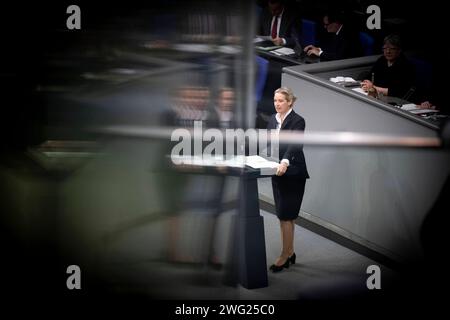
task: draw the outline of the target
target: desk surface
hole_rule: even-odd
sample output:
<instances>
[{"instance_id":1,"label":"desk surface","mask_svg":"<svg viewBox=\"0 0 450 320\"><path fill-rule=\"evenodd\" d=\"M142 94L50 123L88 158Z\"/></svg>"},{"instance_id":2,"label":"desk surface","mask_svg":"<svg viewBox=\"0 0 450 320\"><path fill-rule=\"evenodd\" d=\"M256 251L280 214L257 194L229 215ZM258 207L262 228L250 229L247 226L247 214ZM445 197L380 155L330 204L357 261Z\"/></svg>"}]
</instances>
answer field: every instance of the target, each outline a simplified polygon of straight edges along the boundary
<instances>
[{"instance_id":1,"label":"desk surface","mask_svg":"<svg viewBox=\"0 0 450 320\"><path fill-rule=\"evenodd\" d=\"M307 64L320 62L320 58L318 57L313 57L305 55L301 55L303 56L299 57L296 55L279 55L275 54L270 51L261 50L255 48L256 53L261 56L268 59L274 59L285 63L290 65L294 65Z\"/></svg>"}]
</instances>

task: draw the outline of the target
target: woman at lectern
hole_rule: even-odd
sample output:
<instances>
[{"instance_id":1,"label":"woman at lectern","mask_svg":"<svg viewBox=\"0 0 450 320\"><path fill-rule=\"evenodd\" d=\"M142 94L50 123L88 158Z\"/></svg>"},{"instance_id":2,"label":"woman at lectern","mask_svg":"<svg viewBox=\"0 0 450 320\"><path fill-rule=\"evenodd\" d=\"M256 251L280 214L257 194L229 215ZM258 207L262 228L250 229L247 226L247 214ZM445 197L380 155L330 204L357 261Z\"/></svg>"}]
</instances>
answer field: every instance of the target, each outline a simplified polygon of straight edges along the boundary
<instances>
[{"instance_id":1,"label":"woman at lectern","mask_svg":"<svg viewBox=\"0 0 450 320\"><path fill-rule=\"evenodd\" d=\"M270 268L273 272L279 272L295 263L296 257L294 250L294 239L295 219L298 217L303 197L306 181L309 177L303 152L302 145L285 145L280 142L279 149L279 158L281 160L276 172L276 175L272 177L272 184L277 216L280 222L282 245L281 254ZM305 127L305 120L292 109L296 98L290 88L283 87L276 90L274 94L274 103L276 114L272 115L268 123L268 129L281 130L300 131L304 131Z\"/></svg>"}]
</instances>

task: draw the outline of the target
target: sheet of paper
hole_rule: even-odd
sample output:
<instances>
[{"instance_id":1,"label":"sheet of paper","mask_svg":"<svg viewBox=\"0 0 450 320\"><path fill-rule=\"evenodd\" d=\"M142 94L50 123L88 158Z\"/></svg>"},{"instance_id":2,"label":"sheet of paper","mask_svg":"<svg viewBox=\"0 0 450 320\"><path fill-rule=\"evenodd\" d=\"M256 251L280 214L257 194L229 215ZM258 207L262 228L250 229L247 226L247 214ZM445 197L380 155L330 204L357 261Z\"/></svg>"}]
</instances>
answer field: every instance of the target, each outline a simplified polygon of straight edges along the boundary
<instances>
[{"instance_id":1,"label":"sheet of paper","mask_svg":"<svg viewBox=\"0 0 450 320\"><path fill-rule=\"evenodd\" d=\"M283 47L272 51L272 53L274 53L278 55L290 55L295 54L295 51L293 49L285 47Z\"/></svg>"},{"instance_id":2,"label":"sheet of paper","mask_svg":"<svg viewBox=\"0 0 450 320\"><path fill-rule=\"evenodd\" d=\"M404 110L408 111L418 109L417 105L412 103L408 103L410 104L403 104L401 107L402 110Z\"/></svg>"},{"instance_id":3,"label":"sheet of paper","mask_svg":"<svg viewBox=\"0 0 450 320\"><path fill-rule=\"evenodd\" d=\"M247 156L246 159L245 164L251 167L256 169L267 168L277 168L279 164L279 163L272 161L267 160L264 158L260 156Z\"/></svg>"},{"instance_id":4,"label":"sheet of paper","mask_svg":"<svg viewBox=\"0 0 450 320\"><path fill-rule=\"evenodd\" d=\"M435 113L439 112L439 110L429 109L417 109L413 110L410 110L411 113L418 114L420 114Z\"/></svg>"},{"instance_id":5,"label":"sheet of paper","mask_svg":"<svg viewBox=\"0 0 450 320\"><path fill-rule=\"evenodd\" d=\"M355 91L356 92L366 95L368 95L367 91L366 93L362 88L356 87L358 88L352 88L351 90Z\"/></svg>"}]
</instances>

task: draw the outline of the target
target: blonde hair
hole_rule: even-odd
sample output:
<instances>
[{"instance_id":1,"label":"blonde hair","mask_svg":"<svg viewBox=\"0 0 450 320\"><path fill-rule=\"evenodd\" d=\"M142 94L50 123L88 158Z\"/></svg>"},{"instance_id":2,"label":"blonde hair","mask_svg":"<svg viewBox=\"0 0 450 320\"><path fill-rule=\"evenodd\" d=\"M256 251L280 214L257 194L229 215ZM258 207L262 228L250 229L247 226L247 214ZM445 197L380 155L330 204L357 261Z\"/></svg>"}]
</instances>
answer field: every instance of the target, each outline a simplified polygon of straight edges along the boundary
<instances>
[{"instance_id":1,"label":"blonde hair","mask_svg":"<svg viewBox=\"0 0 450 320\"><path fill-rule=\"evenodd\" d=\"M297 98L293 93L292 89L291 89L287 87L281 87L276 90L275 90L274 94L278 93L283 94L288 102L291 102L291 106L292 108L294 104L297 99Z\"/></svg>"}]
</instances>

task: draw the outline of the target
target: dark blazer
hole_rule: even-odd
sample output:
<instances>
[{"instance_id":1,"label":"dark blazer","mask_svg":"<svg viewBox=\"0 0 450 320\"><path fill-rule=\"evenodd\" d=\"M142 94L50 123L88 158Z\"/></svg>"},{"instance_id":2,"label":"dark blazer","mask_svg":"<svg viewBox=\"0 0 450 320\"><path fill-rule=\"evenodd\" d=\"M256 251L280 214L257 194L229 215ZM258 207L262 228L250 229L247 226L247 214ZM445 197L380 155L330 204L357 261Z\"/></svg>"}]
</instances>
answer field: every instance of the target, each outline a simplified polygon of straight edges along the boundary
<instances>
[{"instance_id":1,"label":"dark blazer","mask_svg":"<svg viewBox=\"0 0 450 320\"><path fill-rule=\"evenodd\" d=\"M301 25L299 17L295 12L295 11L285 7L282 15L281 22L279 30L279 37L286 39L286 44L285 46L293 48L296 45L297 41L300 41L299 36L301 33ZM271 35L271 31L272 21L273 17L270 12L266 8L261 14L259 26L258 35L269 36Z\"/></svg>"},{"instance_id":2,"label":"dark blazer","mask_svg":"<svg viewBox=\"0 0 450 320\"><path fill-rule=\"evenodd\" d=\"M346 25L343 25L339 33L340 34L329 33L327 32L323 34L320 41L319 46L323 51L320 57L321 61L327 61L345 59L362 56L362 47L359 38L359 34L353 29Z\"/></svg>"},{"instance_id":3,"label":"dark blazer","mask_svg":"<svg viewBox=\"0 0 450 320\"><path fill-rule=\"evenodd\" d=\"M279 150L279 160L288 159L290 163L287 170L285 174L291 176L299 176L307 179L309 176L303 151L303 145L286 145L280 143ZM286 130L305 131L305 122L304 118L298 115L293 109L283 122L282 125L281 130ZM276 129L277 124L276 117L275 119L276 113L270 117L267 129Z\"/></svg>"},{"instance_id":4,"label":"dark blazer","mask_svg":"<svg viewBox=\"0 0 450 320\"><path fill-rule=\"evenodd\" d=\"M378 59L370 72L374 74L374 85L381 87L388 88L388 96L403 98L409 90L413 87L415 76L414 67L402 53L396 60L390 68L384 55ZM407 100L414 101L413 97L411 97Z\"/></svg>"}]
</instances>

